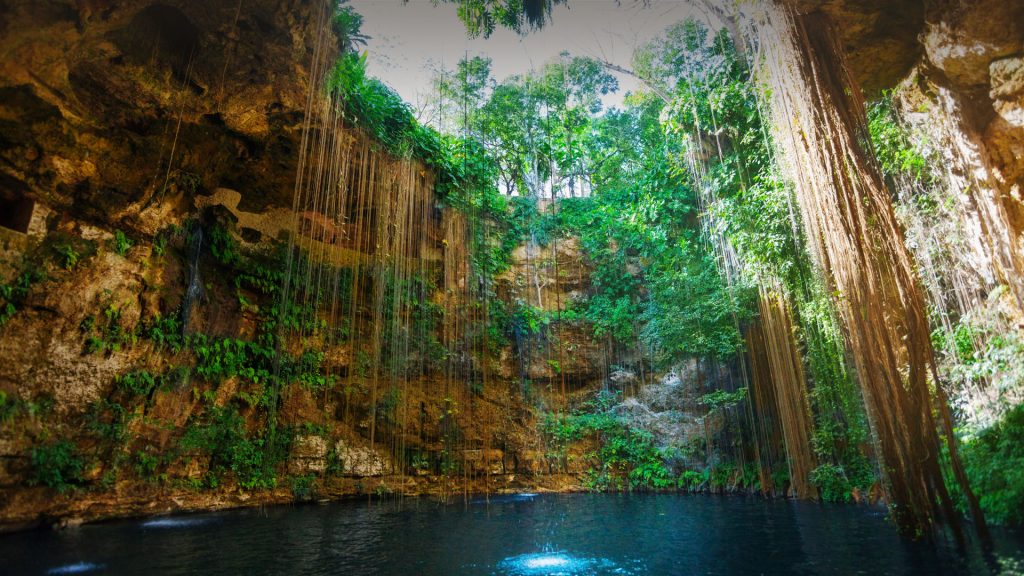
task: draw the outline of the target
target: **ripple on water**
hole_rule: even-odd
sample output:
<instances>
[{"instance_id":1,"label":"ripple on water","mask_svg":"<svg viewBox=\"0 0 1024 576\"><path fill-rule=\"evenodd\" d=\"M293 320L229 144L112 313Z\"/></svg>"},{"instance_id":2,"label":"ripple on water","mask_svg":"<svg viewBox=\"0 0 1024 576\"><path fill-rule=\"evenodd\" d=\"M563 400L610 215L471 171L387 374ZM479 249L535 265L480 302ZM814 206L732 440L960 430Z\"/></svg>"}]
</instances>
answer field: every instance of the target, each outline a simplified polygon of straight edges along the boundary
<instances>
[{"instance_id":1,"label":"ripple on water","mask_svg":"<svg viewBox=\"0 0 1024 576\"><path fill-rule=\"evenodd\" d=\"M47 575L77 574L90 572L103 569L105 565L86 562L80 562L76 563L53 568L47 571Z\"/></svg>"}]
</instances>

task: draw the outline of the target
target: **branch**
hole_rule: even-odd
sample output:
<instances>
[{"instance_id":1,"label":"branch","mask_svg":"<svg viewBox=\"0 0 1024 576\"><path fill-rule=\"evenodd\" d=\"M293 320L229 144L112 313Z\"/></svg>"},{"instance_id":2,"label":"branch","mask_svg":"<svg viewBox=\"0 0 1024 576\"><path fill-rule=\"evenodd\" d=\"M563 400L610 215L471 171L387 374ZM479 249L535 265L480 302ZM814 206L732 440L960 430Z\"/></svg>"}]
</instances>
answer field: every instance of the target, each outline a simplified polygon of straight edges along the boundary
<instances>
[{"instance_id":1,"label":"branch","mask_svg":"<svg viewBox=\"0 0 1024 576\"><path fill-rule=\"evenodd\" d=\"M639 75L634 71L618 65L604 59L596 59L604 68L630 76L640 81L650 90L667 104L671 101L668 95L662 89L658 87L650 80Z\"/></svg>"}]
</instances>

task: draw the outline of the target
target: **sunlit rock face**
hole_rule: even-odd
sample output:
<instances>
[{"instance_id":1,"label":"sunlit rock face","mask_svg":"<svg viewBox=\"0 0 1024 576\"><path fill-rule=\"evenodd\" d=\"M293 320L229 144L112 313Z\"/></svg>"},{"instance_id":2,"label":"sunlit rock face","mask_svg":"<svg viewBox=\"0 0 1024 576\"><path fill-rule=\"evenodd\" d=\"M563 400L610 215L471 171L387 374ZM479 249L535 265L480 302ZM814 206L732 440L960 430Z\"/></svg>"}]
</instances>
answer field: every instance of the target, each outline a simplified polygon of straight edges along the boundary
<instances>
[{"instance_id":1,"label":"sunlit rock face","mask_svg":"<svg viewBox=\"0 0 1024 576\"><path fill-rule=\"evenodd\" d=\"M1020 52L1022 37L1024 33L1024 8L1019 3L994 0L977 0L970 2L937 3L929 12L922 40L927 60L942 72L955 85L965 88L984 88L990 84L990 65L994 62Z\"/></svg>"},{"instance_id":2,"label":"sunlit rock face","mask_svg":"<svg viewBox=\"0 0 1024 576\"><path fill-rule=\"evenodd\" d=\"M844 42L851 68L869 98L896 87L906 78L918 75L931 85L932 99L957 126L958 138L974 157L969 162L983 184L993 187L993 195L1003 197L999 211L1005 212L1004 223L1016 246L1010 248L1019 264L1024 263L1024 254L1020 250L1020 235L1024 230L1024 208L1021 191L1024 178L1024 96L1022 90L1021 55L1024 51L1024 4L999 0L943 1L929 3L870 0L793 0L798 9L806 12L821 10L832 17ZM946 104L941 101L943 90L948 96Z\"/></svg>"},{"instance_id":3,"label":"sunlit rock face","mask_svg":"<svg viewBox=\"0 0 1024 576\"><path fill-rule=\"evenodd\" d=\"M932 103L941 123L947 126L954 147L963 150L974 185L967 193L977 203L979 213L992 215L986 225L990 248L1000 281L1009 285L1019 304L1024 304L1024 290L1019 279L1024 266L1024 199L1021 195L1024 184L1024 70L1020 54L1024 51L1024 6L1017 2L975 1L977 2L939 4L928 12L926 30L922 37L925 53L921 73L930 86L924 90L932 93Z\"/></svg>"},{"instance_id":4,"label":"sunlit rock face","mask_svg":"<svg viewBox=\"0 0 1024 576\"><path fill-rule=\"evenodd\" d=\"M1024 3L993 0L919 2L878 2L871 0L794 0L802 11L822 10L832 17L845 44L850 67L870 99L881 96L882 91L893 90L901 117L912 126L915 142L931 152L935 167L935 181L929 184L943 198L949 219L904 218L908 194L898 183L894 192L909 247L914 251L924 284L928 286L932 307L954 311L953 315L1005 332L1024 327L1024 152ZM991 425L1001 413L994 402L978 391L956 390L954 402L965 407L973 426ZM927 255L928 250L947 259L940 265ZM1020 391L1002 391L1014 398Z\"/></svg>"},{"instance_id":5,"label":"sunlit rock face","mask_svg":"<svg viewBox=\"0 0 1024 576\"><path fill-rule=\"evenodd\" d=\"M883 0L790 0L801 12L823 11L833 19L845 44L851 68L863 88L870 94L875 94L898 83L918 61L923 50L917 38L924 25L924 3Z\"/></svg>"}]
</instances>

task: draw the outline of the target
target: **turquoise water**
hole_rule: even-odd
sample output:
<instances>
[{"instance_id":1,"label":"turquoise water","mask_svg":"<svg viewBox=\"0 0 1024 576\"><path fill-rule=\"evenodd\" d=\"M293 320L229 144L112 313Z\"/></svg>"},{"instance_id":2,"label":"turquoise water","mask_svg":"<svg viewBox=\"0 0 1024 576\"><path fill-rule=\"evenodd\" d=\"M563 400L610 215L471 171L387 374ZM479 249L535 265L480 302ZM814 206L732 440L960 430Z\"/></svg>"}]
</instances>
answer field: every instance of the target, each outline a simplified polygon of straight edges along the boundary
<instances>
[{"instance_id":1,"label":"turquoise water","mask_svg":"<svg viewBox=\"0 0 1024 576\"><path fill-rule=\"evenodd\" d=\"M909 543L899 538L881 509L754 498L678 495L519 495L465 499L446 505L419 498L380 502L341 502L323 506L289 506L88 525L65 531L34 531L0 536L0 574L240 575L245 574L375 575L581 575L900 574L1024 574L1024 533L996 530L994 550L987 554L973 546L960 553L949 543Z\"/></svg>"}]
</instances>

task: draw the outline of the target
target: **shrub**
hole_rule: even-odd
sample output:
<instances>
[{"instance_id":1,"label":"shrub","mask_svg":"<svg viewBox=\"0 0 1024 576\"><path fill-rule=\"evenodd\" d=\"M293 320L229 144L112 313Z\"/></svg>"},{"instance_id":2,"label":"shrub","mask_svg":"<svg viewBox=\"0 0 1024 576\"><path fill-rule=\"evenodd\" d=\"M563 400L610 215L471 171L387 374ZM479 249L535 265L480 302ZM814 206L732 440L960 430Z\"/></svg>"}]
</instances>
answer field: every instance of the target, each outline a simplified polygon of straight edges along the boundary
<instances>
[{"instance_id":1,"label":"shrub","mask_svg":"<svg viewBox=\"0 0 1024 576\"><path fill-rule=\"evenodd\" d=\"M985 430L963 446L962 459L971 484L988 521L1000 524L1024 524L1024 403L1009 410L1000 422ZM966 510L966 504L962 496L958 494L962 510Z\"/></svg>"},{"instance_id":2,"label":"shrub","mask_svg":"<svg viewBox=\"0 0 1024 576\"><path fill-rule=\"evenodd\" d=\"M134 466L135 470L139 477L148 480L153 480L157 479L156 473L160 463L160 458L147 450L136 452Z\"/></svg>"},{"instance_id":3,"label":"shrub","mask_svg":"<svg viewBox=\"0 0 1024 576\"><path fill-rule=\"evenodd\" d=\"M851 485L841 466L826 463L819 466L810 473L810 482L818 488L821 499L827 502L848 502L851 498Z\"/></svg>"},{"instance_id":4,"label":"shrub","mask_svg":"<svg viewBox=\"0 0 1024 576\"><path fill-rule=\"evenodd\" d=\"M33 284L43 279L43 275L35 270L23 272L14 281L9 284L0 284L0 327L2 327L23 305Z\"/></svg>"},{"instance_id":5,"label":"shrub","mask_svg":"<svg viewBox=\"0 0 1024 576\"><path fill-rule=\"evenodd\" d=\"M81 256L72 245L62 243L54 246L54 250L60 258L62 266L66 270L73 270L77 265L81 257Z\"/></svg>"},{"instance_id":6,"label":"shrub","mask_svg":"<svg viewBox=\"0 0 1024 576\"><path fill-rule=\"evenodd\" d=\"M130 249L134 244L134 242L124 234L124 232L120 230L116 230L111 245L112 248L118 255L125 256Z\"/></svg>"},{"instance_id":7,"label":"shrub","mask_svg":"<svg viewBox=\"0 0 1024 576\"><path fill-rule=\"evenodd\" d=\"M91 404L90 408L86 415L86 428L111 445L118 446L127 439L128 431L128 425L131 415L128 409L121 404L104 399L100 399Z\"/></svg>"},{"instance_id":8,"label":"shrub","mask_svg":"<svg viewBox=\"0 0 1024 576\"><path fill-rule=\"evenodd\" d=\"M0 424L5 424L14 419L19 409L19 404L16 398L9 398L5 392L0 391Z\"/></svg>"},{"instance_id":9,"label":"shrub","mask_svg":"<svg viewBox=\"0 0 1024 576\"><path fill-rule=\"evenodd\" d=\"M76 454L76 448L72 442L65 440L61 440L34 447L31 451L30 458L33 471L33 475L29 482L33 485L44 485L63 493L81 484L84 464L80 457Z\"/></svg>"},{"instance_id":10,"label":"shrub","mask_svg":"<svg viewBox=\"0 0 1024 576\"><path fill-rule=\"evenodd\" d=\"M179 448L184 451L197 450L210 455L210 466L207 482L211 487L218 486L222 475L229 471L233 473L239 485L248 490L274 488L277 484L275 466L286 458L291 444L292 434L287 430L278 430L276 434L259 437L251 437L246 434L244 419L233 408L216 408L209 411L203 422L194 423L186 431L179 444Z\"/></svg>"},{"instance_id":11,"label":"shrub","mask_svg":"<svg viewBox=\"0 0 1024 576\"><path fill-rule=\"evenodd\" d=\"M128 373L121 376L116 379L116 384L118 388L131 396L139 396L148 397L158 384L158 379L148 371L141 370Z\"/></svg>"},{"instance_id":12,"label":"shrub","mask_svg":"<svg viewBox=\"0 0 1024 576\"><path fill-rule=\"evenodd\" d=\"M306 475L302 476L296 476L291 479L291 488L294 500L297 502L307 502L315 499L317 496L315 480L315 476L311 475Z\"/></svg>"}]
</instances>

